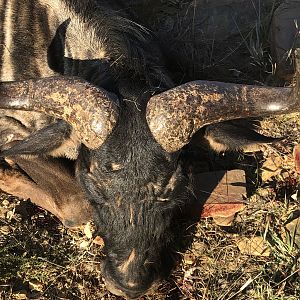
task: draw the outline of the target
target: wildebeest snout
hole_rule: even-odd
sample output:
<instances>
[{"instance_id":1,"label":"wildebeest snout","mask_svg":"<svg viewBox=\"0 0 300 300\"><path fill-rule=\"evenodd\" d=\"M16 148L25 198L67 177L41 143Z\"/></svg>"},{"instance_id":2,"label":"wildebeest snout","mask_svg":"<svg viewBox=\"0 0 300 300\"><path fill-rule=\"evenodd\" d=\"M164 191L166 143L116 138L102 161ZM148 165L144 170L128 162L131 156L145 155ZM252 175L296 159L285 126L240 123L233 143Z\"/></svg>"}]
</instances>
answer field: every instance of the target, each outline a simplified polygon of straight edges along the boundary
<instances>
[{"instance_id":1,"label":"wildebeest snout","mask_svg":"<svg viewBox=\"0 0 300 300\"><path fill-rule=\"evenodd\" d=\"M136 299L143 295L156 289L158 285L157 283L161 278L161 274L158 274L154 269L147 261L142 264L139 264L139 260L136 256L135 250L132 250L127 260L126 260L117 266L114 266L112 261L107 260L103 262L102 267L102 271L105 281L107 289L112 293L118 296L121 296L127 299Z\"/></svg>"}]
</instances>

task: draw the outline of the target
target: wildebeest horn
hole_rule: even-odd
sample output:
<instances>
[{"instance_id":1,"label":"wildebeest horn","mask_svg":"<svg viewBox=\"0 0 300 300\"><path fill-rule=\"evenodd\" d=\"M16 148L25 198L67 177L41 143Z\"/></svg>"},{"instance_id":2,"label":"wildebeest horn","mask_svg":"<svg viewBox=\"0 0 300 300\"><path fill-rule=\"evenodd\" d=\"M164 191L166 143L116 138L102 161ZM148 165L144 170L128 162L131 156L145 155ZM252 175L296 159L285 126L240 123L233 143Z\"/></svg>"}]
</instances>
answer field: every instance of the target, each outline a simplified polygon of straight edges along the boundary
<instances>
[{"instance_id":1,"label":"wildebeest horn","mask_svg":"<svg viewBox=\"0 0 300 300\"><path fill-rule=\"evenodd\" d=\"M94 86L81 79L70 77L48 77L50 78L34 79L24 81L8 82L4 82L0 83L0 109L11 109L33 111L41 112L65 120L72 126L81 142L91 149L94 149L100 146L111 132L116 124L118 116L118 101L116 96L100 88Z\"/></svg>"},{"instance_id":2,"label":"wildebeest horn","mask_svg":"<svg viewBox=\"0 0 300 300\"><path fill-rule=\"evenodd\" d=\"M189 142L193 134L199 129L205 125L222 121L243 118L254 117L293 112L300 110L300 97L298 91L299 84L294 88L271 87L246 85L208 81L194 81L182 85L175 88L154 96L148 102L146 118L150 129L154 137L166 151L171 152L176 151Z\"/></svg>"}]
</instances>

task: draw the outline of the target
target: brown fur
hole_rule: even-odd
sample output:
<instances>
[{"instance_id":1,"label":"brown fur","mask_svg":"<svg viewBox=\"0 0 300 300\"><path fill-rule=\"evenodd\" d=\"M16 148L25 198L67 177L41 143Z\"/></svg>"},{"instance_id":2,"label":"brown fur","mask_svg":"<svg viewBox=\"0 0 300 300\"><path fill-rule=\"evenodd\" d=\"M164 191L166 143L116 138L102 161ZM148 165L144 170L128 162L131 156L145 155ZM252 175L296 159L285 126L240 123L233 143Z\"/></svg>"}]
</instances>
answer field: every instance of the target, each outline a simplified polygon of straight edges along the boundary
<instances>
[{"instance_id":1,"label":"brown fur","mask_svg":"<svg viewBox=\"0 0 300 300\"><path fill-rule=\"evenodd\" d=\"M61 220L63 224L69 227L80 225L87 222L92 219L92 210L83 193L66 168L62 167L61 163L43 158L39 158L27 159L20 158L13 160L8 160L11 168L5 169L0 169L0 189L7 193L17 196L24 199L29 199L37 205L49 211ZM23 175L18 167L21 167L30 177Z\"/></svg>"}]
</instances>

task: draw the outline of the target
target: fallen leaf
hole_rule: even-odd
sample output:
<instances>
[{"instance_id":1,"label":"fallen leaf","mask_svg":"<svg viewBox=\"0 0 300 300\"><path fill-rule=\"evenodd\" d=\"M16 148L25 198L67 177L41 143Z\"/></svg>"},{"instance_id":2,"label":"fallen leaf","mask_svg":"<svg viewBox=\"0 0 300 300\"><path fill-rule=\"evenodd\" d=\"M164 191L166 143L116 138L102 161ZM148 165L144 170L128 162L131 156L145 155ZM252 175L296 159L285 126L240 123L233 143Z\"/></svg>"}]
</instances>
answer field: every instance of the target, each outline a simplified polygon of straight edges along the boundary
<instances>
[{"instance_id":1,"label":"fallen leaf","mask_svg":"<svg viewBox=\"0 0 300 300\"><path fill-rule=\"evenodd\" d=\"M192 245L192 248L193 252L196 252L198 256L201 252L202 254L206 249L207 248L205 243L204 242L194 241Z\"/></svg>"},{"instance_id":2,"label":"fallen leaf","mask_svg":"<svg viewBox=\"0 0 300 300\"><path fill-rule=\"evenodd\" d=\"M7 218L10 222L13 217L15 212L13 209L12 211L8 211L6 215L6 220Z\"/></svg>"},{"instance_id":3,"label":"fallen leaf","mask_svg":"<svg viewBox=\"0 0 300 300\"><path fill-rule=\"evenodd\" d=\"M271 179L272 177L277 175L280 174L281 170L282 170L281 165L282 167L282 158L278 156L270 156L272 157L268 157L261 167L261 172L262 170L261 176L263 181L267 181Z\"/></svg>"},{"instance_id":4,"label":"fallen leaf","mask_svg":"<svg viewBox=\"0 0 300 300\"><path fill-rule=\"evenodd\" d=\"M290 236L290 237L299 248L300 246L300 217L299 217L290 222L291 223L286 224L285 228L286 228Z\"/></svg>"},{"instance_id":5,"label":"fallen leaf","mask_svg":"<svg viewBox=\"0 0 300 300\"><path fill-rule=\"evenodd\" d=\"M297 173L300 173L300 146L299 144L295 146L293 150L293 154L295 166L295 169Z\"/></svg>"},{"instance_id":6,"label":"fallen leaf","mask_svg":"<svg viewBox=\"0 0 300 300\"><path fill-rule=\"evenodd\" d=\"M9 204L9 200L8 202L6 199L2 201L2 204L4 207L8 207L10 203Z\"/></svg>"},{"instance_id":7,"label":"fallen leaf","mask_svg":"<svg viewBox=\"0 0 300 300\"><path fill-rule=\"evenodd\" d=\"M292 199L296 201L297 201L298 197L298 191L292 195L291 196Z\"/></svg>"},{"instance_id":8,"label":"fallen leaf","mask_svg":"<svg viewBox=\"0 0 300 300\"><path fill-rule=\"evenodd\" d=\"M185 270L184 277L183 281L189 280L192 276L194 272L200 270L200 268L198 267L191 267L193 268L189 268L186 272Z\"/></svg>"},{"instance_id":9,"label":"fallen leaf","mask_svg":"<svg viewBox=\"0 0 300 300\"><path fill-rule=\"evenodd\" d=\"M93 243L99 245L100 246L104 246L104 242L102 238L98 236L93 240Z\"/></svg>"},{"instance_id":10,"label":"fallen leaf","mask_svg":"<svg viewBox=\"0 0 300 300\"><path fill-rule=\"evenodd\" d=\"M246 205L245 203L221 203L219 204L209 204L205 205L201 215L202 218L209 217L213 217L214 222L218 225L221 226L230 226L232 225L235 218L236 214L244 209Z\"/></svg>"},{"instance_id":11,"label":"fallen leaf","mask_svg":"<svg viewBox=\"0 0 300 300\"><path fill-rule=\"evenodd\" d=\"M270 250L266 242L262 237L256 236L255 237L249 238L241 238L237 243L237 245L239 249L242 254L257 256L269 256L270 254Z\"/></svg>"},{"instance_id":12,"label":"fallen leaf","mask_svg":"<svg viewBox=\"0 0 300 300\"><path fill-rule=\"evenodd\" d=\"M233 222L235 218L235 214L232 215L228 217L213 217L214 222L219 226L232 226Z\"/></svg>"},{"instance_id":13,"label":"fallen leaf","mask_svg":"<svg viewBox=\"0 0 300 300\"><path fill-rule=\"evenodd\" d=\"M88 239L91 239L93 236L91 224L89 221L84 227L84 230L83 230Z\"/></svg>"}]
</instances>

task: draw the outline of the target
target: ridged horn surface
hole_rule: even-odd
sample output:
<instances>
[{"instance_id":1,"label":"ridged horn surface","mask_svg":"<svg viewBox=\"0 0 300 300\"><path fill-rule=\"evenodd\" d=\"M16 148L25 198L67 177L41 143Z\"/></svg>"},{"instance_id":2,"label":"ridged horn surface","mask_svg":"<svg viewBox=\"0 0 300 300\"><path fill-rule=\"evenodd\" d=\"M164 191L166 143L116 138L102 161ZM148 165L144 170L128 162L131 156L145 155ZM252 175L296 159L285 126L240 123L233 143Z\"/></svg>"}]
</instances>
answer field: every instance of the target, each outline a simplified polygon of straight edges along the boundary
<instances>
[{"instance_id":1,"label":"ridged horn surface","mask_svg":"<svg viewBox=\"0 0 300 300\"><path fill-rule=\"evenodd\" d=\"M11 109L41 112L67 121L74 129L79 140L89 148L94 149L98 148L112 131L118 119L118 100L116 96L100 88L94 86L81 79L70 77L50 77L48 78L36 79L14 82L4 82L0 83L0 109Z\"/></svg>"},{"instance_id":2,"label":"ridged horn surface","mask_svg":"<svg viewBox=\"0 0 300 300\"><path fill-rule=\"evenodd\" d=\"M194 81L182 85L175 88L154 96L149 101L147 107L146 118L150 129L154 137L166 151L173 152L178 150L189 142L195 132L205 125L233 119L245 118L288 113L300 110L300 103L298 94L295 89L291 88L274 87L256 86L208 81Z\"/></svg>"}]
</instances>

